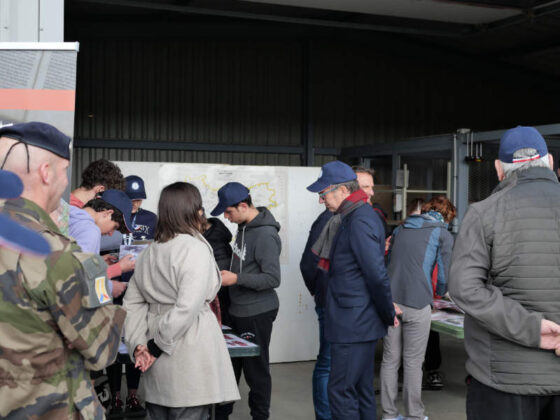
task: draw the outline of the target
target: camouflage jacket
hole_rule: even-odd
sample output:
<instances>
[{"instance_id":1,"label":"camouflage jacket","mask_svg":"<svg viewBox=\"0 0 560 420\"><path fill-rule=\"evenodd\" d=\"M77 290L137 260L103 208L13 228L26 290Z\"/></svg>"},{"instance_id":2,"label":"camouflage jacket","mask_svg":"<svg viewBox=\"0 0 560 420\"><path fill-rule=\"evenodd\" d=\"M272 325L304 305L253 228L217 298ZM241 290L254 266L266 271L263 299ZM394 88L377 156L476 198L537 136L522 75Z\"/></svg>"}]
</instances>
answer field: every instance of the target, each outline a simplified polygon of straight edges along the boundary
<instances>
[{"instance_id":1,"label":"camouflage jacket","mask_svg":"<svg viewBox=\"0 0 560 420\"><path fill-rule=\"evenodd\" d=\"M0 202L0 210L26 226L38 232L49 242L52 252L47 258L25 255L6 248L0 248L0 419L104 419L104 414L89 377L89 370L99 370L113 362L117 354L125 313L120 307L115 306L107 292L106 265L95 255L82 253L75 242L62 234L46 212L33 202L22 198ZM93 281L88 281L87 263L98 267L101 271Z\"/></svg>"}]
</instances>

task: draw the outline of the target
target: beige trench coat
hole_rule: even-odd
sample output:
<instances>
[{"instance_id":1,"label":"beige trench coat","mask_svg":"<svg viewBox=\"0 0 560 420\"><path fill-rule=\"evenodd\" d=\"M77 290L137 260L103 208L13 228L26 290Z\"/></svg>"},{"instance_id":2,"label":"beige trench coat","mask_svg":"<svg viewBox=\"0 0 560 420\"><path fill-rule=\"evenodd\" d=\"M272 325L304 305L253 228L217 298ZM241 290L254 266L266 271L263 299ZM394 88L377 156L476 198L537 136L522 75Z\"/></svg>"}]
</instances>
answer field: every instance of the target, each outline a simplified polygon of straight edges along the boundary
<instances>
[{"instance_id":1,"label":"beige trench coat","mask_svg":"<svg viewBox=\"0 0 560 420\"><path fill-rule=\"evenodd\" d=\"M211 247L201 235L195 237L185 234L181 234L166 243L152 243L138 258L135 270L124 299L124 307L128 312L125 324L125 341L132 358L135 347L153 338L163 352L151 367L143 375L141 382L146 401L169 407L191 407L239 399L239 394L227 348L218 322L209 305L220 288L221 280Z\"/></svg>"}]
</instances>

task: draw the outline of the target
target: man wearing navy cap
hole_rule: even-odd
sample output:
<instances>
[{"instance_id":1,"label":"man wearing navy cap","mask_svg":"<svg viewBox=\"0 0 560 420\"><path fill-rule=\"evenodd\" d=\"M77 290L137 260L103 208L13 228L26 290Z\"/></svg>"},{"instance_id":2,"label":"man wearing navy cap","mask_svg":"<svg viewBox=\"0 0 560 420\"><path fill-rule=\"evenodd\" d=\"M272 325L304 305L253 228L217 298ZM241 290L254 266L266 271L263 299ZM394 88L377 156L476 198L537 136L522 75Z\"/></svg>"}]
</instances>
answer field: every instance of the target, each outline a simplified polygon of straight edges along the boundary
<instances>
[{"instance_id":1,"label":"man wearing navy cap","mask_svg":"<svg viewBox=\"0 0 560 420\"><path fill-rule=\"evenodd\" d=\"M317 314L319 323L319 351L313 374L313 398L316 420L331 420L331 415L329 407L327 387L330 370L330 345L325 338L325 310L328 279L328 273L318 267L319 257L312 252L312 247L315 243L336 209L331 206L332 210L327 207L317 218L311 226L308 238L300 263L300 269L307 288L315 300L315 310ZM373 171L362 167L352 167L353 171L356 175L356 179L361 190L363 190L369 201L374 194L373 189ZM323 172L334 171L338 168L342 168L348 175L341 178L352 177L343 163L336 161L325 164ZM383 225L386 232L386 224L383 214L379 210L372 206ZM319 202L326 205L325 201L320 195Z\"/></svg>"},{"instance_id":2,"label":"man wearing navy cap","mask_svg":"<svg viewBox=\"0 0 560 420\"><path fill-rule=\"evenodd\" d=\"M518 126L505 132L500 141L499 158L494 164L500 183L487 199L470 205L455 243L450 272L449 291L453 299L465 313L465 346L467 353L467 419L485 420L516 419L531 420L560 418L560 343L560 185L553 171L553 162L543 138L535 128Z\"/></svg>"},{"instance_id":3,"label":"man wearing navy cap","mask_svg":"<svg viewBox=\"0 0 560 420\"><path fill-rule=\"evenodd\" d=\"M132 231L131 214L132 205L131 201L124 192L116 190L108 190L104 192L102 197L93 199L87 202L82 209L71 205L70 216L69 233L77 242L84 252L89 252L98 254L100 251L101 235L111 235L117 230L125 234Z\"/></svg>"},{"instance_id":4,"label":"man wearing navy cap","mask_svg":"<svg viewBox=\"0 0 560 420\"><path fill-rule=\"evenodd\" d=\"M21 197L1 202L0 212L6 213L28 228L40 234L50 245L52 252L45 257L39 258L5 248L0 248L0 268L3 290L0 299L0 361L3 367L0 371L0 418L71 418L104 419L104 414L90 380L88 371L102 369L116 358L125 314L123 310L111 304L105 264L99 256L81 253L77 244L62 234L48 215L56 208L68 182L67 176L70 154L70 138L48 124L32 122L0 128L0 166L17 174L24 184Z\"/></svg>"},{"instance_id":5,"label":"man wearing navy cap","mask_svg":"<svg viewBox=\"0 0 560 420\"><path fill-rule=\"evenodd\" d=\"M157 222L157 217L154 213L144 209L141 207L143 200L147 198L143 179L141 177L134 175L130 175L125 178L126 186L125 193L132 201L132 240L152 240L154 237L155 229Z\"/></svg>"},{"instance_id":6,"label":"man wearing navy cap","mask_svg":"<svg viewBox=\"0 0 560 420\"><path fill-rule=\"evenodd\" d=\"M269 347L273 323L278 312L279 302L275 290L280 284L280 267L279 258L281 250L281 242L278 233L280 226L267 208L254 206L248 189L240 183L230 181L218 191L219 204L210 212L213 217L223 214L230 222L238 224L238 230L233 247L233 253L229 270L222 270L222 285L229 287L230 304L229 311L231 326L235 334L260 346L260 355L256 357L231 359L238 382L242 371L249 387L249 403L252 420L264 420L269 418L271 391L271 378L269 368ZM218 406L216 410L216 419L227 419L233 408L233 403Z\"/></svg>"},{"instance_id":7,"label":"man wearing navy cap","mask_svg":"<svg viewBox=\"0 0 560 420\"><path fill-rule=\"evenodd\" d=\"M371 206L367 205L368 196L359 186L353 169L341 161L333 161L324 165L317 181L309 186L308 190L319 194L319 201L334 214L328 221L311 248L318 257L318 267L327 274L327 282L324 330L326 341L330 344L331 362L328 384L328 392L331 418L337 420L364 420L377 418L373 386L374 372L374 358L376 341L386 335L388 326L393 325L396 319L391 294L390 285L384 263L385 233L380 219Z\"/></svg>"}]
</instances>

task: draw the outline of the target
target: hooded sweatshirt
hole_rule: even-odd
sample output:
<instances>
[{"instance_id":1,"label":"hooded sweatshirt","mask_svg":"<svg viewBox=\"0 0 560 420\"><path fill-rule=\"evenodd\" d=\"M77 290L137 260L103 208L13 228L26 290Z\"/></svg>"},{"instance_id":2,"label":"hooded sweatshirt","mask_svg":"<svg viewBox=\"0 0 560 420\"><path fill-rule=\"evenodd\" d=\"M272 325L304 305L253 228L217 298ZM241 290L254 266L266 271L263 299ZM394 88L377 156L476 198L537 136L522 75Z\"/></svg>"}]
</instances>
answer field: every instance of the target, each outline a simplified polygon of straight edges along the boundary
<instances>
[{"instance_id":1,"label":"hooded sweatshirt","mask_svg":"<svg viewBox=\"0 0 560 420\"><path fill-rule=\"evenodd\" d=\"M101 232L91 215L86 211L74 206L70 206L69 229L69 235L75 239L77 243L81 248L83 252L99 254L100 250Z\"/></svg>"},{"instance_id":2,"label":"hooded sweatshirt","mask_svg":"<svg viewBox=\"0 0 560 420\"><path fill-rule=\"evenodd\" d=\"M391 283L391 289L394 302L419 309L431 304L433 300L432 273L436 264L438 265L438 277L436 291L437 295L444 295L447 290L447 282L451 258L453 239L439 213L431 212L427 214L412 215L407 218L404 223L393 232L389 256L388 272Z\"/></svg>"},{"instance_id":3,"label":"hooded sweatshirt","mask_svg":"<svg viewBox=\"0 0 560 420\"><path fill-rule=\"evenodd\" d=\"M249 223L240 224L233 247L233 253L229 270L238 274L237 284L229 287L231 303L229 313L234 316L239 317L253 316L279 308L278 298L274 289L280 285L280 265L279 258L281 250L281 241L278 233L280 226L271 213L264 207L258 207L259 214Z\"/></svg>"}]
</instances>

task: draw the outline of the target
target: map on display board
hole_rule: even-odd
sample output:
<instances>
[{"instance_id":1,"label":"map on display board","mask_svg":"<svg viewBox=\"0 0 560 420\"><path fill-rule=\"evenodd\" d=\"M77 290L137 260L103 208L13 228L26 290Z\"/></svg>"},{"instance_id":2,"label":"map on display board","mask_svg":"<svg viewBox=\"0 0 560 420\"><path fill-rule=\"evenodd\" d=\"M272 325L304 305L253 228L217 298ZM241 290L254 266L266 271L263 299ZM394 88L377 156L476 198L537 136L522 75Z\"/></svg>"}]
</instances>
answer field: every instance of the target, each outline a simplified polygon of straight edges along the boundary
<instances>
[{"instance_id":1,"label":"map on display board","mask_svg":"<svg viewBox=\"0 0 560 420\"><path fill-rule=\"evenodd\" d=\"M270 362L309 361L316 357L318 346L318 328L314 301L303 281L299 267L299 263L312 223L325 208L319 201L317 195L310 192L305 188L317 179L321 168L314 167L248 166L239 166L220 164L166 163L158 162L129 162L119 161L114 163L118 165L125 176L132 175L140 176L144 180L147 197L142 203L142 207L157 214L157 206L161 190L167 185L179 181L192 183L200 190L207 218L218 202L217 190L228 182L240 182L250 189L254 206L264 206L269 209L281 226L279 234L282 242L282 252L280 257L281 273L281 285L276 289L280 303L280 308L273 328L270 349ZM224 219L223 215L219 217L235 236L238 226Z\"/></svg>"},{"instance_id":2,"label":"map on display board","mask_svg":"<svg viewBox=\"0 0 560 420\"><path fill-rule=\"evenodd\" d=\"M237 166L202 164L165 164L159 169L160 191L165 186L178 181L188 182L196 186L201 194L206 216L211 218L210 213L218 203L218 191L220 187L229 182L238 182L249 188L253 204L257 207L267 207L281 225L279 234L282 241L282 247L281 262L285 262L288 254L288 242L287 234L289 230L287 212L287 168L271 167ZM238 226L226 220L222 215L218 216L230 230L235 238Z\"/></svg>"}]
</instances>

